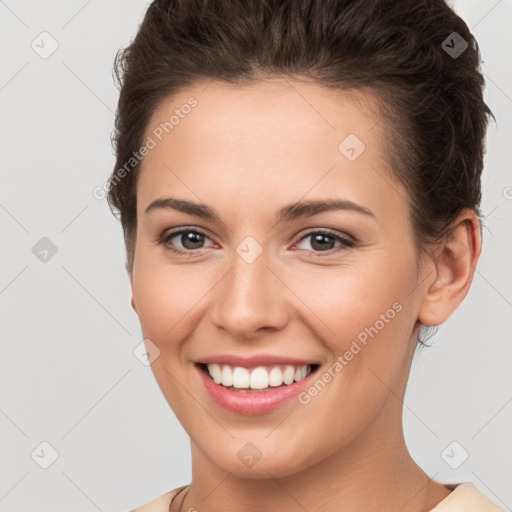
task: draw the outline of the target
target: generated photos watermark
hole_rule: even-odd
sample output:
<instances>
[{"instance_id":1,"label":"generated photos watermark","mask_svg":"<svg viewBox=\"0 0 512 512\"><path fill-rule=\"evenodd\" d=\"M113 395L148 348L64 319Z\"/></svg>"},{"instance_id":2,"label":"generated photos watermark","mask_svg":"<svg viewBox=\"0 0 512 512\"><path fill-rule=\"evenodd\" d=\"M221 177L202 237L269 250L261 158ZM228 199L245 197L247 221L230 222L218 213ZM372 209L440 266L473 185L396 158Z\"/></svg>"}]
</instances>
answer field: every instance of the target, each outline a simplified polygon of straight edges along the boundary
<instances>
[{"instance_id":1,"label":"generated photos watermark","mask_svg":"<svg viewBox=\"0 0 512 512\"><path fill-rule=\"evenodd\" d=\"M132 155L103 185L95 187L92 192L94 198L101 200L105 199L110 190L115 186L133 170L139 165L143 158L147 156L164 138L167 135L198 105L197 99L191 96L187 101L174 111L167 121L161 123L152 130L150 135L147 136L144 142L138 150L133 152Z\"/></svg>"},{"instance_id":2,"label":"generated photos watermark","mask_svg":"<svg viewBox=\"0 0 512 512\"><path fill-rule=\"evenodd\" d=\"M306 405L325 388L325 386L335 378L368 344L369 340L375 338L396 316L403 308L401 303L395 302L391 307L386 310L372 326L366 328L360 332L352 342L350 346L344 353L337 356L333 364L319 376L309 388L299 393L298 400L301 404Z\"/></svg>"}]
</instances>

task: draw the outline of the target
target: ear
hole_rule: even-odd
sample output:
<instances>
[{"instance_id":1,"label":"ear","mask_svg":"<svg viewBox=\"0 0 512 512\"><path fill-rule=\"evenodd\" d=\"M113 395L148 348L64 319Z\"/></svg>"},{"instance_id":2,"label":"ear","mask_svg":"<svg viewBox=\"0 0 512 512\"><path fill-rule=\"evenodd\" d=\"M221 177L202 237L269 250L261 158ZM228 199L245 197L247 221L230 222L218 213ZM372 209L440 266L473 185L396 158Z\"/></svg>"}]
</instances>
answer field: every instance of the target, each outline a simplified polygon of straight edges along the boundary
<instances>
[{"instance_id":1,"label":"ear","mask_svg":"<svg viewBox=\"0 0 512 512\"><path fill-rule=\"evenodd\" d=\"M431 257L434 265L434 278L429 280L429 286L422 301L418 317L419 321L426 326L435 326L439 325L449 318L466 296L472 282L476 266L481 250L481 228L476 214L473 210L465 209L457 218L449 235L439 245Z\"/></svg>"},{"instance_id":2,"label":"ear","mask_svg":"<svg viewBox=\"0 0 512 512\"><path fill-rule=\"evenodd\" d=\"M131 300L131 305L135 312L137 313L137 311L134 300L133 291L133 275L131 269L129 268L128 261L125 265L125 268L128 274L130 280L131 292L132 295Z\"/></svg>"}]
</instances>

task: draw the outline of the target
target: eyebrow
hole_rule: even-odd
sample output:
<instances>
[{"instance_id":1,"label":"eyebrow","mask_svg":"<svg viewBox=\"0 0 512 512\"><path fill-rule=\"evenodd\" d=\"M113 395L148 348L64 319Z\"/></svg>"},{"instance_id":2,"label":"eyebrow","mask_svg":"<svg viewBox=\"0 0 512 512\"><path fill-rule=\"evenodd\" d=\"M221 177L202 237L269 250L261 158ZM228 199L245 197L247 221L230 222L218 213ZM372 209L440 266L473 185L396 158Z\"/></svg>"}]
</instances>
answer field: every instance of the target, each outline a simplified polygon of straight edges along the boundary
<instances>
[{"instance_id":1,"label":"eyebrow","mask_svg":"<svg viewBox=\"0 0 512 512\"><path fill-rule=\"evenodd\" d=\"M376 218L371 210L352 201L344 199L327 199L325 200L315 200L301 201L289 204L280 209L277 215L277 222L287 222L302 218L310 217L328 211L344 210L345 211L352 211ZM160 209L172 209L202 218L219 222L223 222L214 210L205 204L199 204L186 200L169 197L163 197L155 200L145 209L145 215Z\"/></svg>"}]
</instances>

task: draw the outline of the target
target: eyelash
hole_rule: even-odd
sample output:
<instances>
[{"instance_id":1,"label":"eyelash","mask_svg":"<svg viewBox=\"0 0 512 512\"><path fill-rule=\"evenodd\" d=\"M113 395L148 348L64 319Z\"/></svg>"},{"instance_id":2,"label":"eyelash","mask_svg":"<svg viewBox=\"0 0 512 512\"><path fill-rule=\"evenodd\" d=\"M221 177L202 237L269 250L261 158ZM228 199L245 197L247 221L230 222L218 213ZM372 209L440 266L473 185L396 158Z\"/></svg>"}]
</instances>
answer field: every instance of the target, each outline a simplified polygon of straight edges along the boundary
<instances>
[{"instance_id":1,"label":"eyelash","mask_svg":"<svg viewBox=\"0 0 512 512\"><path fill-rule=\"evenodd\" d=\"M320 229L309 231L299 239L296 243L298 243L305 239L314 235L320 234L328 236L333 238L341 243L341 246L325 251L311 251L316 255L313 257L322 257L325 255L329 256L340 251L349 249L355 247L358 243L354 240L337 234L329 230L324 229ZM166 234L164 230L162 234L156 241L158 244L163 245L169 250L179 255L190 256L201 252L202 248L187 250L182 250L177 248L169 243L170 240L178 235L185 233L191 233L200 234L208 238L209 238L207 234L200 230L195 228L183 227Z\"/></svg>"}]
</instances>

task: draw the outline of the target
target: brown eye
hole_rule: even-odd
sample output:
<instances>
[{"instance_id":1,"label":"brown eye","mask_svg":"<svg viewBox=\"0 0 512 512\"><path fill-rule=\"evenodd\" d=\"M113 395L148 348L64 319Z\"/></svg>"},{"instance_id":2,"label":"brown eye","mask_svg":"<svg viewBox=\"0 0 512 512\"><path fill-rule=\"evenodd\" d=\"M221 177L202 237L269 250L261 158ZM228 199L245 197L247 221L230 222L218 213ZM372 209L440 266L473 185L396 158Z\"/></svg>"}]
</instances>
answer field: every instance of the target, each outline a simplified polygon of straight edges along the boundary
<instances>
[{"instance_id":1,"label":"brown eye","mask_svg":"<svg viewBox=\"0 0 512 512\"><path fill-rule=\"evenodd\" d=\"M313 250L313 252L325 252L343 250L354 246L356 244L353 240L331 232L323 230L316 230L308 233L301 238L299 242L300 243L307 240L309 245L312 249L303 246L301 249L308 250ZM340 243L336 248L336 242Z\"/></svg>"},{"instance_id":2,"label":"brown eye","mask_svg":"<svg viewBox=\"0 0 512 512\"><path fill-rule=\"evenodd\" d=\"M189 249L196 249L200 248L204 242L204 235L200 233L189 231L175 236L179 236L179 239L184 248Z\"/></svg>"},{"instance_id":3,"label":"brown eye","mask_svg":"<svg viewBox=\"0 0 512 512\"><path fill-rule=\"evenodd\" d=\"M181 254L190 253L204 248L205 239L209 239L203 232L190 228L181 228L163 235L159 240L159 242L171 251Z\"/></svg>"}]
</instances>

